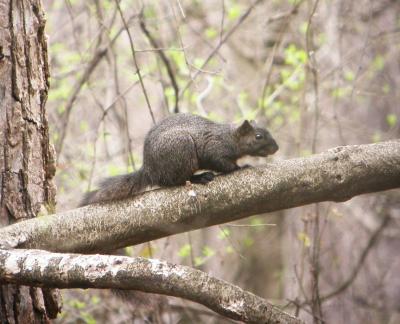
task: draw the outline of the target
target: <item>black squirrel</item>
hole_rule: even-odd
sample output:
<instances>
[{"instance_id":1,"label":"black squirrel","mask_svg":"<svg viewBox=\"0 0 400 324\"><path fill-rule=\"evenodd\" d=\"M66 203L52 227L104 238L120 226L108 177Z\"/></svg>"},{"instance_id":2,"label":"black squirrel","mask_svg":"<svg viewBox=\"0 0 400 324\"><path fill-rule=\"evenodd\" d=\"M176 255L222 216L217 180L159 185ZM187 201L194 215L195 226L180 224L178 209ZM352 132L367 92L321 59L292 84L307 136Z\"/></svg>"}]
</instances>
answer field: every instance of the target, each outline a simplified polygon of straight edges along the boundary
<instances>
[{"instance_id":1,"label":"black squirrel","mask_svg":"<svg viewBox=\"0 0 400 324\"><path fill-rule=\"evenodd\" d=\"M107 178L100 183L98 190L88 192L82 201L81 206L99 202L120 200L135 195L150 186L159 186L164 187L182 185L189 181L196 183L206 183L214 179L214 175L211 171L198 174L193 174L198 170L204 169L224 173L228 173L241 168L235 162L240 158L246 155L263 157L273 154L278 150L278 146L268 131L246 120L238 127L227 124L219 124L197 115L185 114L176 114L168 117L151 128L145 139L143 153L143 166L135 172L123 175Z\"/></svg>"}]
</instances>

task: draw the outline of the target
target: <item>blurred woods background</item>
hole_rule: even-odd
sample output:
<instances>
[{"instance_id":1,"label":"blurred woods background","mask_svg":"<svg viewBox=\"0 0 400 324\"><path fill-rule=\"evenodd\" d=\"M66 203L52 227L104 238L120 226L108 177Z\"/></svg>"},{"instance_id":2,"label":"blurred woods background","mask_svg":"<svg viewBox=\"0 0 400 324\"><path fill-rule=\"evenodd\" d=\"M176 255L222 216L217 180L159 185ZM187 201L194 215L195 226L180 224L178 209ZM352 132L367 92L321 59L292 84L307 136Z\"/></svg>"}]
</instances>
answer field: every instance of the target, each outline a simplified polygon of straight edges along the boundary
<instances>
[{"instance_id":1,"label":"blurred woods background","mask_svg":"<svg viewBox=\"0 0 400 324\"><path fill-rule=\"evenodd\" d=\"M337 146L382 141L399 137L400 97L400 1L290 0L256 1L244 0L108 1L45 0L51 69L51 88L47 105L53 140L57 153L58 212L76 207L84 192L94 188L98 179L132 171L140 166L143 138L153 123L172 113L189 112L203 115L215 121L232 122L253 119L268 127L280 146L280 151L270 159L276 160L309 155ZM399 192L393 191L356 198L342 204L326 203L265 215L258 215L242 221L183 234L127 249L130 255L158 258L199 268L257 294L310 322L342 323L400 323L400 245ZM223 319L195 304L172 298L145 298L141 305L115 298L107 291L64 291L64 311L57 323L116 323L149 321L163 323L224 323ZM265 163L266 159L253 159L245 162L255 165Z\"/></svg>"}]
</instances>

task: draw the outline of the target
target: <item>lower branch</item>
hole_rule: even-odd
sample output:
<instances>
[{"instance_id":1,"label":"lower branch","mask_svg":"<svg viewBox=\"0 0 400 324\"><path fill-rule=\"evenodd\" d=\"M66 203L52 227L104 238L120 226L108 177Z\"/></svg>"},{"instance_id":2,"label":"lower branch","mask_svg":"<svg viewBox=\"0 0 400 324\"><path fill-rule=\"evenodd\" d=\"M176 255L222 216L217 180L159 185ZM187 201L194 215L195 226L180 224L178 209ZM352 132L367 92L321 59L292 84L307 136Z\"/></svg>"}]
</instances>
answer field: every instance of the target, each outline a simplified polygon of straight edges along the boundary
<instances>
[{"instance_id":1,"label":"lower branch","mask_svg":"<svg viewBox=\"0 0 400 324\"><path fill-rule=\"evenodd\" d=\"M282 311L261 298L236 286L210 276L205 273L186 266L177 265L152 259L134 258L120 256L100 255L85 255L52 253L40 250L21 250L0 250L0 283L15 283L21 285L35 286L51 288L100 288L127 289L168 295L187 299L201 304L226 317L248 323L302 323L300 320Z\"/></svg>"}]
</instances>

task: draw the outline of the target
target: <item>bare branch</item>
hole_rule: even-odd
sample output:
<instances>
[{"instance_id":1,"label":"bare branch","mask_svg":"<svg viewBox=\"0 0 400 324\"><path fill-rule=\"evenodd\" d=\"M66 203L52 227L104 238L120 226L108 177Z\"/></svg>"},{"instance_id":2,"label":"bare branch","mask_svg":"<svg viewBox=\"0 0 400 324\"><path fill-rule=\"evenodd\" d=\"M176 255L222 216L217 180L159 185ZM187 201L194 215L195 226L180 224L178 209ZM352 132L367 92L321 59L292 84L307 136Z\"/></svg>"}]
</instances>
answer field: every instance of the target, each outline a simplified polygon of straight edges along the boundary
<instances>
[{"instance_id":1,"label":"bare branch","mask_svg":"<svg viewBox=\"0 0 400 324\"><path fill-rule=\"evenodd\" d=\"M188 88L189 88L196 78L201 72L208 64L211 60L218 52L219 50L222 46L232 35L237 29L246 19L257 5L263 1L264 0L256 0L252 2L252 3L248 8L243 15L239 17L239 18L235 24L222 38L219 42L217 46L213 49L207 57L204 62L199 68L193 76L187 83L183 88L180 93L180 96L184 96L183 95Z\"/></svg>"},{"instance_id":2,"label":"bare branch","mask_svg":"<svg viewBox=\"0 0 400 324\"><path fill-rule=\"evenodd\" d=\"M127 22L124 16L119 3L120 0L115 0L117 7L125 29L127 33L130 45L132 56L134 62L135 68L136 69L135 74L137 74L145 99L147 105L152 119L153 123L155 123L155 119L150 102L143 80L141 73L136 55L136 51L134 45L132 36Z\"/></svg>"},{"instance_id":3,"label":"bare branch","mask_svg":"<svg viewBox=\"0 0 400 324\"><path fill-rule=\"evenodd\" d=\"M172 88L173 86L175 98L174 113L179 113L179 107L178 103L179 99L179 89L175 76L173 69L169 60L163 50L157 50L163 48L159 44L158 40L151 34L147 27L142 13L140 17L140 27L152 46L156 49L158 54L166 69L171 82Z\"/></svg>"},{"instance_id":4,"label":"bare branch","mask_svg":"<svg viewBox=\"0 0 400 324\"><path fill-rule=\"evenodd\" d=\"M334 290L321 297L321 301L323 302L343 292L352 285L353 282L362 268L367 257L369 253L372 249L379 239L382 232L387 226L390 220L390 215L386 213L383 217L383 220L378 228L374 232L371 236L357 263L355 267L347 279L338 287Z\"/></svg>"},{"instance_id":5,"label":"bare branch","mask_svg":"<svg viewBox=\"0 0 400 324\"><path fill-rule=\"evenodd\" d=\"M84 85L90 78L95 69L106 55L110 47L116 42L118 38L123 32L124 28L120 28L115 35L105 47L99 44L96 50L91 59L87 64L81 76L74 85L72 92L65 106L65 112L62 121L59 140L56 142L55 147L57 155L58 157L61 153L67 132L68 125L70 117L74 104L80 93ZM134 15L129 18L129 21L133 19L137 15Z\"/></svg>"},{"instance_id":6,"label":"bare branch","mask_svg":"<svg viewBox=\"0 0 400 324\"><path fill-rule=\"evenodd\" d=\"M364 264L367 257L373 248L379 240L383 231L388 225L391 219L390 214L384 213L382 222L378 227L372 234L369 239L367 244L360 256L358 261L356 265L346 280L342 282L339 286L330 292L320 297L320 301L321 303L325 302L334 297L346 291L350 287L351 287L354 281L357 277ZM297 300L290 300L289 304L291 303L302 309L306 310L304 307L311 304L312 301L307 301L300 302Z\"/></svg>"},{"instance_id":7,"label":"bare branch","mask_svg":"<svg viewBox=\"0 0 400 324\"><path fill-rule=\"evenodd\" d=\"M226 317L248 323L285 323L292 324L303 323L300 320L280 310L265 300L236 286L210 276L204 272L185 266L177 265L153 259L123 257L121 256L64 254L52 253L39 250L0 250L0 282L21 284L30 286L68 288L104 288L127 289L168 295L187 299L201 304Z\"/></svg>"},{"instance_id":8,"label":"bare branch","mask_svg":"<svg viewBox=\"0 0 400 324\"><path fill-rule=\"evenodd\" d=\"M232 221L256 214L265 213L323 201L345 201L357 195L400 187L400 140L374 144L339 147L317 155L281 161L257 168L249 168L224 176L218 177L207 185L195 185L151 191L123 201L93 205L57 214L24 221L0 229L0 247L37 248L60 252L76 252L111 251L117 248L141 243L178 233Z\"/></svg>"}]
</instances>

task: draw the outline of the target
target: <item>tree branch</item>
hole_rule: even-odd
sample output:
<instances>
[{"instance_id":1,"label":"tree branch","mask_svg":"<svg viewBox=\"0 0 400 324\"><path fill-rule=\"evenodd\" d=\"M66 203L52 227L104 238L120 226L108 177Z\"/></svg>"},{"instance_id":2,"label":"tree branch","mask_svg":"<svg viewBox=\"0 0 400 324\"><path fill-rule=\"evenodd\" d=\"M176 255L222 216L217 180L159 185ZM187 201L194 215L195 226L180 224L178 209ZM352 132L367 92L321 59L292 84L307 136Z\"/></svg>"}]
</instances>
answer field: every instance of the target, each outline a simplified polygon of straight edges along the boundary
<instances>
[{"instance_id":1,"label":"tree branch","mask_svg":"<svg viewBox=\"0 0 400 324\"><path fill-rule=\"evenodd\" d=\"M159 41L152 35L146 25L145 20L143 16L143 11L140 16L140 27L143 32L150 43L156 51L164 65L171 82L171 85L174 91L175 100L174 109L174 113L179 113L179 88L178 84L176 80L175 74L170 61L162 49L161 51L162 46L159 45Z\"/></svg>"},{"instance_id":2,"label":"tree branch","mask_svg":"<svg viewBox=\"0 0 400 324\"><path fill-rule=\"evenodd\" d=\"M218 224L229 222L256 214L264 213L325 201L345 201L357 195L400 187L400 140L374 144L338 147L321 154L271 163L263 167L246 169L224 176L218 177L207 185L192 185L151 191L123 201L89 206L57 214L24 221L0 229L0 247L37 248L59 252L79 252L86 253L112 250L126 246L133 245L174 234Z\"/></svg>"},{"instance_id":3,"label":"tree branch","mask_svg":"<svg viewBox=\"0 0 400 324\"><path fill-rule=\"evenodd\" d=\"M32 286L66 288L100 288L129 289L180 297L199 303L226 317L248 323L303 323L298 319L283 312L265 300L236 286L210 276L201 271L152 259L134 258L120 256L64 254L54 253L38 250L0 250L0 283L12 283Z\"/></svg>"}]
</instances>

